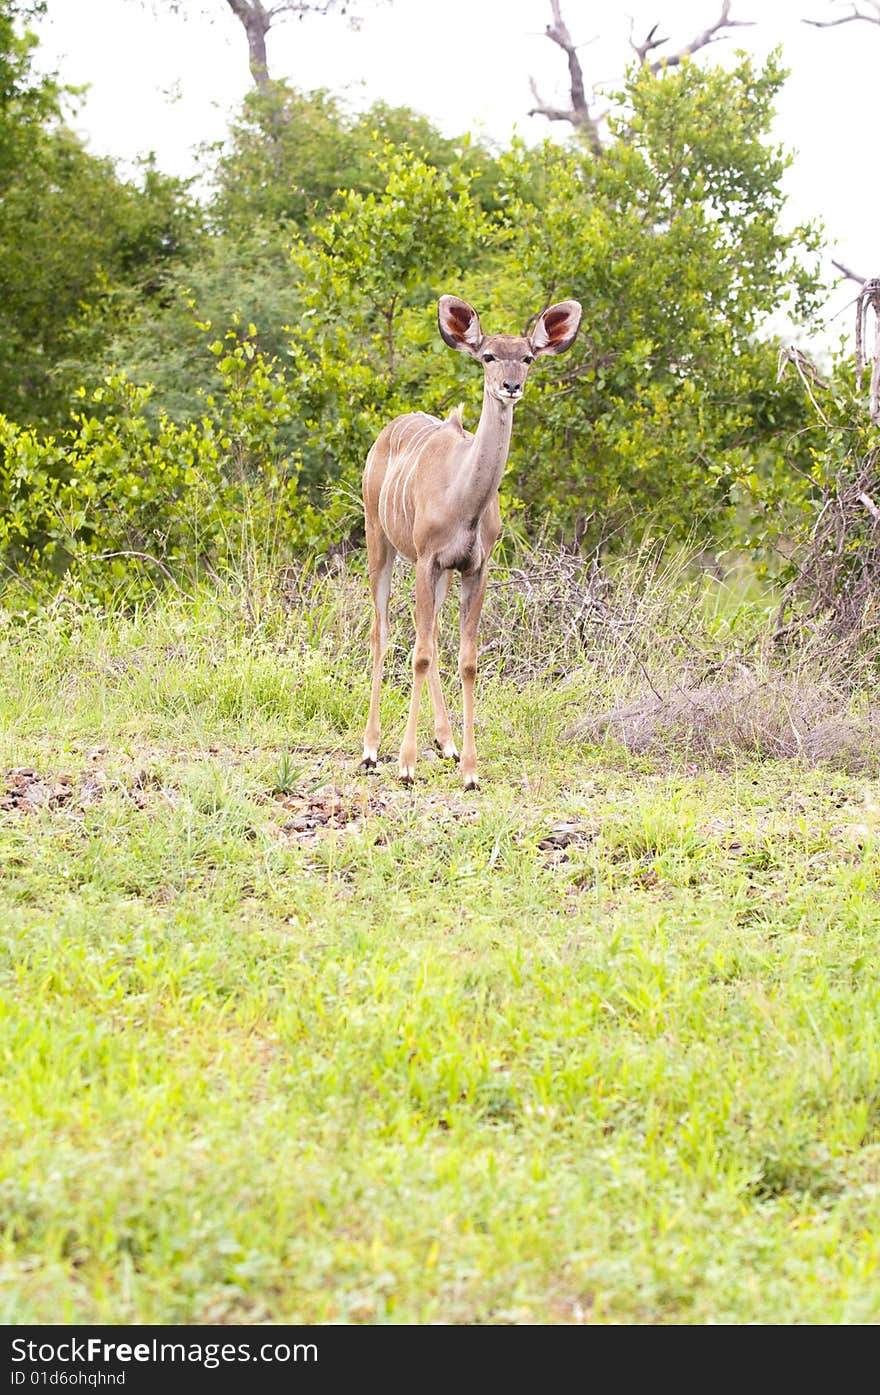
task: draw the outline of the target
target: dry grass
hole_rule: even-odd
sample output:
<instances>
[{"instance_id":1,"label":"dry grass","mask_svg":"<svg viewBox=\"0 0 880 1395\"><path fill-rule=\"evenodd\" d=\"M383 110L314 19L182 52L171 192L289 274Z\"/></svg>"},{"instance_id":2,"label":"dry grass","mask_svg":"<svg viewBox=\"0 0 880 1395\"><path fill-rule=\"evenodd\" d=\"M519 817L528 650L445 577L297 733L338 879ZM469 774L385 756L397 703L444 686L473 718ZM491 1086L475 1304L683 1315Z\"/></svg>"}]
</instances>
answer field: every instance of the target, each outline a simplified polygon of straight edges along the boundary
<instances>
[{"instance_id":1,"label":"dry grass","mask_svg":"<svg viewBox=\"0 0 880 1395\"><path fill-rule=\"evenodd\" d=\"M744 666L740 676L695 687L677 685L664 696L644 696L584 718L571 727L565 735L594 742L610 735L632 752L685 752L704 759L724 761L737 753L753 757L800 760L808 764L829 763L851 772L866 772L876 767L880 754L878 731L879 708L869 707L858 713L851 712L846 694L837 689L828 676L807 672L764 672Z\"/></svg>"},{"instance_id":2,"label":"dry grass","mask_svg":"<svg viewBox=\"0 0 880 1395\"><path fill-rule=\"evenodd\" d=\"M815 631L823 644L847 641L850 650L855 639L867 644L880 625L877 603L880 561L880 450L871 450L863 457L848 457L842 467L831 472L818 499L816 521L795 559L798 572L782 599L778 615L776 636L783 639L795 631L802 643L804 631Z\"/></svg>"},{"instance_id":3,"label":"dry grass","mask_svg":"<svg viewBox=\"0 0 880 1395\"><path fill-rule=\"evenodd\" d=\"M699 565L699 556L651 546L632 558L605 565L569 552L535 553L493 568L481 626L481 681L553 684L584 695L584 715L568 723L566 738L594 743L612 738L634 753L725 762L735 755L833 765L856 773L872 769L880 757L878 708L870 699L874 678L869 633L873 595L842 593L833 615L841 624L809 623L805 606L795 627L773 628L778 603L768 595L746 600ZM285 604L310 631L337 652L366 651L369 616L365 580L358 563L341 559L325 574L287 571L284 581ZM407 684L412 636L411 577L400 567L392 593L391 620L395 644L387 659L388 681ZM441 640L447 670L454 671L458 604L454 586L443 617Z\"/></svg>"}]
</instances>

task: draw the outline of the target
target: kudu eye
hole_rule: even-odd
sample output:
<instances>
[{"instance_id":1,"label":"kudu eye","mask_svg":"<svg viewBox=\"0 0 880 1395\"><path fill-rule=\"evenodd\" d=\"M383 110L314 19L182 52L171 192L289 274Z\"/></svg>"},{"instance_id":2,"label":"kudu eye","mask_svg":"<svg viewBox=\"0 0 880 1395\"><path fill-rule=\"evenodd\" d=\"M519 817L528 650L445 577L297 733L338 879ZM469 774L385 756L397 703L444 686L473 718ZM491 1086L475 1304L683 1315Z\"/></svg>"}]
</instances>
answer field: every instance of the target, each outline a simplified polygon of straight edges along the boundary
<instances>
[{"instance_id":1,"label":"kudu eye","mask_svg":"<svg viewBox=\"0 0 880 1395\"><path fill-rule=\"evenodd\" d=\"M490 363L496 361L496 356L491 353L487 353L482 356L485 363Z\"/></svg>"},{"instance_id":2,"label":"kudu eye","mask_svg":"<svg viewBox=\"0 0 880 1395\"><path fill-rule=\"evenodd\" d=\"M524 355L522 361L527 364L531 364L534 360L534 355Z\"/></svg>"}]
</instances>

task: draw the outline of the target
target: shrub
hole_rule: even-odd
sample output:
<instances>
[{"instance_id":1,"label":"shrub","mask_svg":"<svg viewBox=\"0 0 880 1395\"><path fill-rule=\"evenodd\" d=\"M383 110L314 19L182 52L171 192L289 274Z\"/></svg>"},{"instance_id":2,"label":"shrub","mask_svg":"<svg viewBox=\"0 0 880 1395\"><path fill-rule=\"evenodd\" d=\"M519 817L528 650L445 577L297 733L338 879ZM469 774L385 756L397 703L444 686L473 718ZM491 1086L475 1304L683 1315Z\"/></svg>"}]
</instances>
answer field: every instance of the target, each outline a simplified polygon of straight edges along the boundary
<instances>
[{"instance_id":1,"label":"shrub","mask_svg":"<svg viewBox=\"0 0 880 1395\"><path fill-rule=\"evenodd\" d=\"M122 375L111 376L89 394L82 392L83 409L73 415L68 431L47 437L0 417L0 550L8 577L23 583L38 601L63 578L86 598L104 599L122 586L131 600L165 579L183 587L203 571L232 566L256 544L261 550L303 548L322 525L314 510L297 504L299 461L282 457L277 450L277 432L292 411L283 373L256 351L248 336L234 330L212 344L221 389L205 399L205 412L199 421L178 425L160 411L157 421L146 413L151 389L134 386Z\"/></svg>"}]
</instances>

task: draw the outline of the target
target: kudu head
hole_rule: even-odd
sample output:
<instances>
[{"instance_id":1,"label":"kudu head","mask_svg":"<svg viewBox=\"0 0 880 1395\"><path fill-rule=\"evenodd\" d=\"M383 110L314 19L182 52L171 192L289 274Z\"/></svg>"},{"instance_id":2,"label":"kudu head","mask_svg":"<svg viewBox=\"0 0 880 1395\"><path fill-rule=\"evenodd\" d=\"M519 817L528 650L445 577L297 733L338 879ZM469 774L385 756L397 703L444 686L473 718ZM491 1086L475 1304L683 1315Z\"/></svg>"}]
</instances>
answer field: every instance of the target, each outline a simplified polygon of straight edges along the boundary
<instances>
[{"instance_id":1,"label":"kudu head","mask_svg":"<svg viewBox=\"0 0 880 1395\"><path fill-rule=\"evenodd\" d=\"M487 392L506 406L513 406L522 396L525 382L534 359L541 354L558 354L568 349L574 341L581 321L582 307L578 301L569 300L554 304L540 314L529 336L484 335L477 313L469 303L453 295L442 295L438 304L438 323L441 336L450 347L469 354L483 364Z\"/></svg>"}]
</instances>

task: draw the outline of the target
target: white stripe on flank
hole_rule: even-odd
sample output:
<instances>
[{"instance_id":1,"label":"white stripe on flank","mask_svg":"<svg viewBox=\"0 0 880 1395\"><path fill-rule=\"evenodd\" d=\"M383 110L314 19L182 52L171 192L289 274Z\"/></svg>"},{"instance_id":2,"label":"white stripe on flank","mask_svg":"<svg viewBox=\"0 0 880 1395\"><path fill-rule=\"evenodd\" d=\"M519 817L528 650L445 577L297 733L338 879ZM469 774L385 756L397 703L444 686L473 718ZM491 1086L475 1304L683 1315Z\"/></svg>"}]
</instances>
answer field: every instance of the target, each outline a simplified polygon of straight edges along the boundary
<instances>
[{"instance_id":1,"label":"white stripe on flank","mask_svg":"<svg viewBox=\"0 0 880 1395\"><path fill-rule=\"evenodd\" d=\"M397 512L399 504L402 510L404 523L410 526L406 505L406 487L420 460L425 446L439 424L440 420L425 413L414 413L394 425L389 437L389 460L379 499L379 517L386 535L390 537L388 518L390 505L393 512Z\"/></svg>"},{"instance_id":2,"label":"white stripe on flank","mask_svg":"<svg viewBox=\"0 0 880 1395\"><path fill-rule=\"evenodd\" d=\"M402 458L398 469L397 484L395 491L395 506L400 495L400 505L405 524L409 524L406 507L406 489L408 483L419 463L425 446L429 438L433 435L435 427L433 422L426 427L415 433L406 456Z\"/></svg>"},{"instance_id":3,"label":"white stripe on flank","mask_svg":"<svg viewBox=\"0 0 880 1395\"><path fill-rule=\"evenodd\" d=\"M364 479L364 486L367 482L375 459L375 441L369 451L365 462Z\"/></svg>"}]
</instances>

